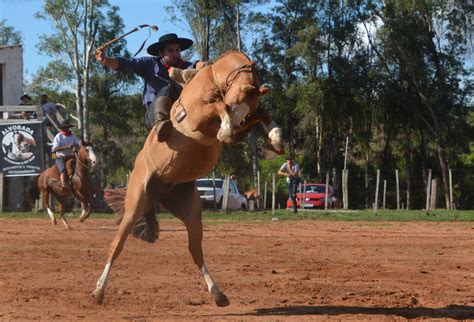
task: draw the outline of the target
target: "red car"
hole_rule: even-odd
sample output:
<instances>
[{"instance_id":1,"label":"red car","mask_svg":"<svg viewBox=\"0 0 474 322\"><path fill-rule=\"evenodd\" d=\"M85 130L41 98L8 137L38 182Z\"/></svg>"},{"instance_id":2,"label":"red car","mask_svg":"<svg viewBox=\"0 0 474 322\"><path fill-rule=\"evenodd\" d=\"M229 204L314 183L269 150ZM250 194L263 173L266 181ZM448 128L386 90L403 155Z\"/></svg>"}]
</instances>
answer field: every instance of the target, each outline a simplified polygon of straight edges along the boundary
<instances>
[{"instance_id":1,"label":"red car","mask_svg":"<svg viewBox=\"0 0 474 322\"><path fill-rule=\"evenodd\" d=\"M306 185L302 184L301 186L303 191L303 195L299 193L299 186L296 194L297 200L297 207L301 208L300 207L300 202L302 198L304 208L325 208L325 203L326 185L317 183L307 183ZM335 199L333 195L334 193L332 186L328 185L328 208L333 208ZM288 197L287 204L287 208L293 208L293 204L292 200Z\"/></svg>"}]
</instances>

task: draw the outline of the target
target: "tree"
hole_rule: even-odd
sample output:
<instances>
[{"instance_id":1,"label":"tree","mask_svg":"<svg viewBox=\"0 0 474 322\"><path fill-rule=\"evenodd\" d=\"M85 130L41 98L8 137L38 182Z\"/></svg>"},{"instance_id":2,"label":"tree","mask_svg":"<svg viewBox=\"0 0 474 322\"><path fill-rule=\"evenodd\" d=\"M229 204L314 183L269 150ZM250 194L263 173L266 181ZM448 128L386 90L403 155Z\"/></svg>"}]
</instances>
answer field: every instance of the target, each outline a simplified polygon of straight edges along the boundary
<instances>
[{"instance_id":1,"label":"tree","mask_svg":"<svg viewBox=\"0 0 474 322\"><path fill-rule=\"evenodd\" d=\"M110 7L107 0L85 0L81 1L67 0L46 0L43 6L43 11L36 14L37 18L49 21L55 30L54 34L40 36L39 50L55 59L44 68L40 70L37 76L37 81L42 83L60 87L68 86L73 89L76 99L76 115L78 123L78 128L83 138L88 140L90 135L89 130L89 86L91 64L94 48L97 44L96 39L99 23L104 22L106 18L101 11Z\"/></svg>"},{"instance_id":2,"label":"tree","mask_svg":"<svg viewBox=\"0 0 474 322\"><path fill-rule=\"evenodd\" d=\"M14 27L8 26L7 23L6 19L2 19L1 21L0 19L0 45L14 45L19 44L23 41L22 40L21 32L15 30Z\"/></svg>"}]
</instances>

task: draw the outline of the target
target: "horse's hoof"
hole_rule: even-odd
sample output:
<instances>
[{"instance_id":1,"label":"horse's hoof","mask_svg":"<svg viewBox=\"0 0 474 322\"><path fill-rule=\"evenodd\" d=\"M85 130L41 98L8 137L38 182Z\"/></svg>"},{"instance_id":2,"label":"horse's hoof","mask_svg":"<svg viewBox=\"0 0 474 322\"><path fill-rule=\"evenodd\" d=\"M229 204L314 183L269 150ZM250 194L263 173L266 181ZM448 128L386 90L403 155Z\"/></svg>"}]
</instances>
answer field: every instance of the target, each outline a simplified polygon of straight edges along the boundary
<instances>
[{"instance_id":1,"label":"horse's hoof","mask_svg":"<svg viewBox=\"0 0 474 322\"><path fill-rule=\"evenodd\" d=\"M57 225L57 221L56 220L52 220L50 221L52 225Z\"/></svg>"},{"instance_id":2,"label":"horse's hoof","mask_svg":"<svg viewBox=\"0 0 474 322\"><path fill-rule=\"evenodd\" d=\"M219 307L225 307L229 305L230 303L229 299L227 297L224 293L220 292L215 299L216 305Z\"/></svg>"},{"instance_id":3,"label":"horse's hoof","mask_svg":"<svg viewBox=\"0 0 474 322\"><path fill-rule=\"evenodd\" d=\"M80 216L80 218L79 219L81 223L86 222L84 221L88 218L84 216Z\"/></svg>"},{"instance_id":4,"label":"horse's hoof","mask_svg":"<svg viewBox=\"0 0 474 322\"><path fill-rule=\"evenodd\" d=\"M98 289L97 289L91 293L90 298L93 302L97 304L102 305L104 300L104 292Z\"/></svg>"}]
</instances>

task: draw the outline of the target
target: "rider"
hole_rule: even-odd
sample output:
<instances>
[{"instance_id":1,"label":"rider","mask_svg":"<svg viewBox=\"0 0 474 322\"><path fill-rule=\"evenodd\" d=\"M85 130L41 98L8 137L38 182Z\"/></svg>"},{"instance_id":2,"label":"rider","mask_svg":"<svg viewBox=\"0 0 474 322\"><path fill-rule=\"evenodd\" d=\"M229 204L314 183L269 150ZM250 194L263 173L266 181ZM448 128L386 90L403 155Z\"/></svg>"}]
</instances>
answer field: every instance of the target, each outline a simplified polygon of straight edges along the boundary
<instances>
[{"instance_id":1,"label":"rider","mask_svg":"<svg viewBox=\"0 0 474 322\"><path fill-rule=\"evenodd\" d=\"M193 43L192 39L180 38L174 33L166 34L159 38L159 41L151 45L147 48L147 52L154 57L145 57L128 59L123 57L118 57L114 58L105 56L103 49L96 50L96 59L103 65L112 69L125 72L133 72L142 78L144 82L144 87L142 96L143 104L147 109L146 116L146 124L150 130L154 125L158 137L158 141L163 142L168 135L172 127L172 123L169 119L170 108L180 95L182 88L178 83L170 78L169 74L173 67L181 69L199 69L205 66L205 63L198 61L194 63L182 60L181 55L181 51L188 49Z\"/></svg>"},{"instance_id":2,"label":"rider","mask_svg":"<svg viewBox=\"0 0 474 322\"><path fill-rule=\"evenodd\" d=\"M52 151L56 153L55 163L58 169L60 174L61 188L61 193L66 192L69 188L69 184L67 178L67 174L65 165L67 160L74 157L74 153L80 147L80 143L77 137L72 133L70 128L74 126L66 121L59 125L59 131L54 138L53 142Z\"/></svg>"}]
</instances>

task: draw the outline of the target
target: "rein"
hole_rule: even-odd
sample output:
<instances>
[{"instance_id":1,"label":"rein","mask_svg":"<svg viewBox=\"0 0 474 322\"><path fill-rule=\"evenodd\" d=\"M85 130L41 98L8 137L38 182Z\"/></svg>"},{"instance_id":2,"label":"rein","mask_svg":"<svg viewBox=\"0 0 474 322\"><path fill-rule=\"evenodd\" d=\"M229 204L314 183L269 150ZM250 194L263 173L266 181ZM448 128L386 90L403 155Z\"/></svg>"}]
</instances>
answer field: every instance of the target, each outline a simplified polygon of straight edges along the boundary
<instances>
[{"instance_id":1,"label":"rein","mask_svg":"<svg viewBox=\"0 0 474 322\"><path fill-rule=\"evenodd\" d=\"M252 64L246 64L238 67L232 70L227 76L224 83L225 88L224 89L218 84L217 79L217 75L213 65L209 66L211 67L213 80L212 82L217 89L218 89L222 99L223 101L225 98L225 94L232 85L235 80L237 79L240 74L245 72L250 73L252 73L255 82L255 74L256 72L255 67L255 63L250 63ZM234 77L229 81L229 79L233 73L236 73Z\"/></svg>"}]
</instances>

